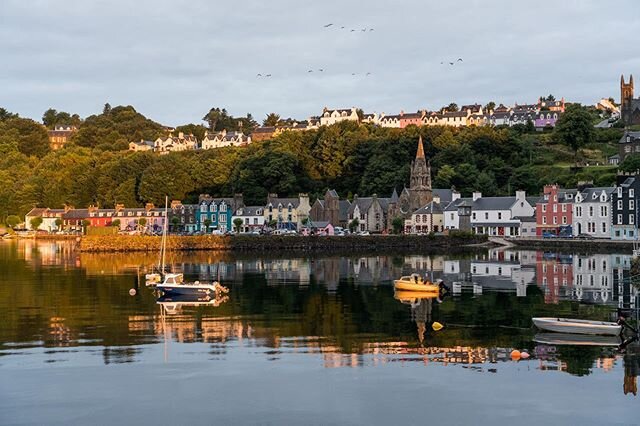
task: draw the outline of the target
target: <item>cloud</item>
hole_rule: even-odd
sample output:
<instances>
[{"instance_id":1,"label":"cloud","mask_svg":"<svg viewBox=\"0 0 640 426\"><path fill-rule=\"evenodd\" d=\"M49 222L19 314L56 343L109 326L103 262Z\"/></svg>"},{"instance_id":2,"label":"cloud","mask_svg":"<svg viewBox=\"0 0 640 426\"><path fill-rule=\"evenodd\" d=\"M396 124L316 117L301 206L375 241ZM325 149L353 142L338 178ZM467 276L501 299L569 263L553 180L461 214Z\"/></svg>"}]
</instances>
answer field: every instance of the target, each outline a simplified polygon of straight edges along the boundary
<instances>
[{"instance_id":1,"label":"cloud","mask_svg":"<svg viewBox=\"0 0 640 426\"><path fill-rule=\"evenodd\" d=\"M294 0L259 1L147 0L133 2L120 0L86 2L78 0L39 1L3 0L0 17L0 106L38 119L49 106L86 116L100 111L103 103L130 104L157 121L172 125L197 121L213 106L225 107L237 116L252 112L258 119L273 111L288 116L303 118L319 113L323 106L345 107L358 106L366 110L391 113L421 108L436 109L451 102L532 102L539 96L548 93L589 104L604 96L617 96L619 73L640 73L640 59L626 43L640 33L640 11L634 0L541 2L527 3L500 0L431 2L408 0L399 5L385 0L302 2ZM452 66L439 64L460 58L465 60ZM272 78L255 78L257 73L272 74Z\"/></svg>"}]
</instances>

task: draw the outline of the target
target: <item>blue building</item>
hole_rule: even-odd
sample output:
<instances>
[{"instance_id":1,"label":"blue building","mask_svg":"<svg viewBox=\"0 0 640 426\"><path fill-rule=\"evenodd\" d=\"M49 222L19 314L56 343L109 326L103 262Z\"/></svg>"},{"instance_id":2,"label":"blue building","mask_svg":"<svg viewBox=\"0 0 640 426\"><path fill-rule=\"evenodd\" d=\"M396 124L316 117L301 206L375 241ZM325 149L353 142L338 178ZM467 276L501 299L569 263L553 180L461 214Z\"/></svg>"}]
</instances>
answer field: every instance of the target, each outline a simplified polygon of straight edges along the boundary
<instances>
[{"instance_id":1,"label":"blue building","mask_svg":"<svg viewBox=\"0 0 640 426\"><path fill-rule=\"evenodd\" d=\"M638 234L639 205L640 199L640 177L632 174L619 174L617 177L617 184L615 190L611 193L612 211L612 224L611 228L612 232L612 239L617 240L638 240Z\"/></svg>"},{"instance_id":2,"label":"blue building","mask_svg":"<svg viewBox=\"0 0 640 426\"><path fill-rule=\"evenodd\" d=\"M241 193L231 198L213 198L207 195L201 195L198 209L196 215L197 228L199 232L210 233L214 231L226 232L233 230L233 214L236 209L244 206Z\"/></svg>"}]
</instances>

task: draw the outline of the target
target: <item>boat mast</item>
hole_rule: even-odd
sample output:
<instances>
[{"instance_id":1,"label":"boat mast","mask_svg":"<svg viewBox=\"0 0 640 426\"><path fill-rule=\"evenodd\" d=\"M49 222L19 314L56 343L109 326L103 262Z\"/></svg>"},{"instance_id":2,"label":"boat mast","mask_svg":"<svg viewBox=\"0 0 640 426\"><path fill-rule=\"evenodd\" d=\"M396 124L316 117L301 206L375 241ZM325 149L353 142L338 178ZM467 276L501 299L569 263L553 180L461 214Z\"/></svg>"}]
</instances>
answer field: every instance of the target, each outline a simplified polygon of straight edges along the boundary
<instances>
[{"instance_id":1,"label":"boat mast","mask_svg":"<svg viewBox=\"0 0 640 426\"><path fill-rule=\"evenodd\" d=\"M162 269L161 270L163 275L165 272L165 265L166 249L167 229L168 223L167 216L168 200L168 196L166 196L165 199L164 222L163 227L162 244L161 255L162 259L161 261L162 265Z\"/></svg>"}]
</instances>

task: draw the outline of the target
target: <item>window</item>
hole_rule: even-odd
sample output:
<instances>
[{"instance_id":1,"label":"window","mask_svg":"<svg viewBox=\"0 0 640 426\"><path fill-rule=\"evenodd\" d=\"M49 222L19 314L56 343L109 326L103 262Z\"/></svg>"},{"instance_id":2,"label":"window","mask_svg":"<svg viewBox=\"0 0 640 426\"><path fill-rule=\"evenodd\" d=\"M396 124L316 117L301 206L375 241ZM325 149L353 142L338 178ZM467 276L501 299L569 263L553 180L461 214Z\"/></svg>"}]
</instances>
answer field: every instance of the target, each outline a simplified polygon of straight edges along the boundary
<instances>
[{"instance_id":1,"label":"window","mask_svg":"<svg viewBox=\"0 0 640 426\"><path fill-rule=\"evenodd\" d=\"M576 215L577 217L581 217L582 211L582 207L578 206L577 208L576 206Z\"/></svg>"},{"instance_id":2,"label":"window","mask_svg":"<svg viewBox=\"0 0 640 426\"><path fill-rule=\"evenodd\" d=\"M542 224L547 224L547 220L546 216L543 216L542 219Z\"/></svg>"},{"instance_id":3,"label":"window","mask_svg":"<svg viewBox=\"0 0 640 426\"><path fill-rule=\"evenodd\" d=\"M554 204L553 207L553 213L557 213L557 204Z\"/></svg>"},{"instance_id":4,"label":"window","mask_svg":"<svg viewBox=\"0 0 640 426\"><path fill-rule=\"evenodd\" d=\"M632 200L629 200L629 209L633 210L635 207L633 198Z\"/></svg>"},{"instance_id":5,"label":"window","mask_svg":"<svg viewBox=\"0 0 640 426\"><path fill-rule=\"evenodd\" d=\"M632 189L629 189L629 197L632 197L633 199L634 195L634 189L630 188Z\"/></svg>"},{"instance_id":6,"label":"window","mask_svg":"<svg viewBox=\"0 0 640 426\"><path fill-rule=\"evenodd\" d=\"M546 204L542 204L542 211L543 213L546 212Z\"/></svg>"},{"instance_id":7,"label":"window","mask_svg":"<svg viewBox=\"0 0 640 426\"><path fill-rule=\"evenodd\" d=\"M566 225L567 223L567 218L566 216L562 216L562 223Z\"/></svg>"},{"instance_id":8,"label":"window","mask_svg":"<svg viewBox=\"0 0 640 426\"><path fill-rule=\"evenodd\" d=\"M473 220L476 220L476 214L475 211L472 215Z\"/></svg>"},{"instance_id":9,"label":"window","mask_svg":"<svg viewBox=\"0 0 640 426\"><path fill-rule=\"evenodd\" d=\"M617 204L617 208L618 210L622 210L623 206L623 202L622 200L618 200Z\"/></svg>"},{"instance_id":10,"label":"window","mask_svg":"<svg viewBox=\"0 0 640 426\"><path fill-rule=\"evenodd\" d=\"M562 212L566 212L567 210L567 206L566 204L562 204Z\"/></svg>"},{"instance_id":11,"label":"window","mask_svg":"<svg viewBox=\"0 0 640 426\"><path fill-rule=\"evenodd\" d=\"M617 224L622 224L622 214L618 214L617 217ZM617 230L616 232L617 236L619 236L619 232Z\"/></svg>"},{"instance_id":12,"label":"window","mask_svg":"<svg viewBox=\"0 0 640 426\"><path fill-rule=\"evenodd\" d=\"M607 230L607 226L605 222L603 222L602 225L602 233L606 234Z\"/></svg>"},{"instance_id":13,"label":"window","mask_svg":"<svg viewBox=\"0 0 640 426\"><path fill-rule=\"evenodd\" d=\"M220 211L222 212L226 212L227 211L227 207L226 203L222 202L224 203L221 203L220 207Z\"/></svg>"},{"instance_id":14,"label":"window","mask_svg":"<svg viewBox=\"0 0 640 426\"><path fill-rule=\"evenodd\" d=\"M501 220L502 218L502 213L500 212L498 212L498 219Z\"/></svg>"},{"instance_id":15,"label":"window","mask_svg":"<svg viewBox=\"0 0 640 426\"><path fill-rule=\"evenodd\" d=\"M594 213L594 208L593 206L589 206L589 217L593 217Z\"/></svg>"},{"instance_id":16,"label":"window","mask_svg":"<svg viewBox=\"0 0 640 426\"><path fill-rule=\"evenodd\" d=\"M634 224L634 214L630 214L629 217L629 224L632 225Z\"/></svg>"},{"instance_id":17,"label":"window","mask_svg":"<svg viewBox=\"0 0 640 426\"><path fill-rule=\"evenodd\" d=\"M217 208L217 206L214 201L210 206L210 211L212 212L216 212Z\"/></svg>"},{"instance_id":18,"label":"window","mask_svg":"<svg viewBox=\"0 0 640 426\"><path fill-rule=\"evenodd\" d=\"M450 215L450 219L453 220L454 220L454 213L451 213Z\"/></svg>"},{"instance_id":19,"label":"window","mask_svg":"<svg viewBox=\"0 0 640 426\"><path fill-rule=\"evenodd\" d=\"M622 197L622 187L618 187L617 190L617 195L618 197Z\"/></svg>"},{"instance_id":20,"label":"window","mask_svg":"<svg viewBox=\"0 0 640 426\"><path fill-rule=\"evenodd\" d=\"M606 217L607 215L607 206L601 206L600 209L600 217Z\"/></svg>"},{"instance_id":21,"label":"window","mask_svg":"<svg viewBox=\"0 0 640 426\"><path fill-rule=\"evenodd\" d=\"M488 212L485 212L485 220L488 220L488 216L489 216Z\"/></svg>"},{"instance_id":22,"label":"window","mask_svg":"<svg viewBox=\"0 0 640 426\"><path fill-rule=\"evenodd\" d=\"M555 215L553 218L553 223L554 225L557 224L557 218Z\"/></svg>"}]
</instances>

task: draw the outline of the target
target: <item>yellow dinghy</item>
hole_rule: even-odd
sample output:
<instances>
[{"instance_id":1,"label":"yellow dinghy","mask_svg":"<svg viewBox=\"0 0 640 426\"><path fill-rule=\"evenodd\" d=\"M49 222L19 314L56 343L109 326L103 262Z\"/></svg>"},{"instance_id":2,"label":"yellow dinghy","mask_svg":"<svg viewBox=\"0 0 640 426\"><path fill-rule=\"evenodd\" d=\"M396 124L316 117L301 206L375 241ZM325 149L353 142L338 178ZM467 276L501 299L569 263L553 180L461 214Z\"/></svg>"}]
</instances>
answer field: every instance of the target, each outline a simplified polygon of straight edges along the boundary
<instances>
[{"instance_id":1,"label":"yellow dinghy","mask_svg":"<svg viewBox=\"0 0 640 426\"><path fill-rule=\"evenodd\" d=\"M433 283L429 281L423 281L421 277L415 273L410 276L404 276L399 279L394 281L394 287L396 291L410 291L421 292L438 293L440 288L439 285Z\"/></svg>"}]
</instances>

